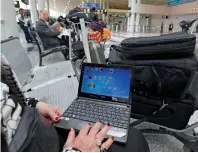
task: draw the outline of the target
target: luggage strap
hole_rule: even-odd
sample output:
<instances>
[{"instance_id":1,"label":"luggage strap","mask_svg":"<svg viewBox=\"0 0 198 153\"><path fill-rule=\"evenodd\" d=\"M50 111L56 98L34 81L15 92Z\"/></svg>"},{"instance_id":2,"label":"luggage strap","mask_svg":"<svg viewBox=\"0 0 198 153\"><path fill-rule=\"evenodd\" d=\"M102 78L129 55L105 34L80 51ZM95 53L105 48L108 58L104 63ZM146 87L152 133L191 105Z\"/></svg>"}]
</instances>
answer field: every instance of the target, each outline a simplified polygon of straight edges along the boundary
<instances>
[{"instance_id":1,"label":"luggage strap","mask_svg":"<svg viewBox=\"0 0 198 153\"><path fill-rule=\"evenodd\" d=\"M119 46L113 45L112 44L110 48L114 49L119 52L123 52L123 49Z\"/></svg>"},{"instance_id":2,"label":"luggage strap","mask_svg":"<svg viewBox=\"0 0 198 153\"><path fill-rule=\"evenodd\" d=\"M161 107L150 116L137 120L130 124L130 126L135 126L140 124L144 122L149 120L150 118L154 116L161 111L167 106L168 106L168 102L167 104L166 100L163 100L163 103Z\"/></svg>"}]
</instances>

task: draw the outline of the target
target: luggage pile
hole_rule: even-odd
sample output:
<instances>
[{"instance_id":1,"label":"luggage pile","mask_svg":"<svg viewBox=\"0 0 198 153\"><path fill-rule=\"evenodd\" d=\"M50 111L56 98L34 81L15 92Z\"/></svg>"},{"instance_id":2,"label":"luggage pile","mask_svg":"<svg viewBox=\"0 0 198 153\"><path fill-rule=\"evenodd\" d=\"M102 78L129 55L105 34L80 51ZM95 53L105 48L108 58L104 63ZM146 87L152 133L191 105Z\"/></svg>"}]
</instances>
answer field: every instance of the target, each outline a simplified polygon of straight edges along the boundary
<instances>
[{"instance_id":1,"label":"luggage pile","mask_svg":"<svg viewBox=\"0 0 198 153\"><path fill-rule=\"evenodd\" d=\"M105 42L110 39L111 33L110 31L103 22L99 22L93 21L90 24L90 28L88 32L88 36L89 40L96 40L98 42Z\"/></svg>"},{"instance_id":2,"label":"luggage pile","mask_svg":"<svg viewBox=\"0 0 198 153\"><path fill-rule=\"evenodd\" d=\"M119 64L130 65L134 71L134 78L132 86L133 90L132 107L132 111L131 116L138 119L147 118L147 121L168 127L170 128L179 129L186 127L190 117L197 108L198 94L198 63L195 55L196 37L190 34L182 32L158 36L150 37L128 38L122 41L119 46L111 46L109 58L109 63L114 64ZM192 87L194 91L191 91Z\"/></svg>"}]
</instances>

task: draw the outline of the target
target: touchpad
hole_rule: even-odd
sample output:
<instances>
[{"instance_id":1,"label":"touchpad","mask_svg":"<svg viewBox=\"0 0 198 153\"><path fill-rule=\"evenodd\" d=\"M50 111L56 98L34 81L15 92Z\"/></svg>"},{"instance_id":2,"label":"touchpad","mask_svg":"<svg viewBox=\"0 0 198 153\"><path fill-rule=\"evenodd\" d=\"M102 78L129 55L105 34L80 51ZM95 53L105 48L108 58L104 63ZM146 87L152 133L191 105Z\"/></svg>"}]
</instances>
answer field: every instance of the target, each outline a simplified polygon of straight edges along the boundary
<instances>
[{"instance_id":1,"label":"touchpad","mask_svg":"<svg viewBox=\"0 0 198 153\"><path fill-rule=\"evenodd\" d=\"M65 129L68 129L77 127L77 124L79 120L67 118L68 117L64 118L62 117L60 121L59 122L54 124L54 126Z\"/></svg>"},{"instance_id":2,"label":"touchpad","mask_svg":"<svg viewBox=\"0 0 198 153\"><path fill-rule=\"evenodd\" d=\"M81 130L79 129L81 129L87 125L89 123L85 121L78 121L77 126L75 126L75 129L79 131Z\"/></svg>"}]
</instances>

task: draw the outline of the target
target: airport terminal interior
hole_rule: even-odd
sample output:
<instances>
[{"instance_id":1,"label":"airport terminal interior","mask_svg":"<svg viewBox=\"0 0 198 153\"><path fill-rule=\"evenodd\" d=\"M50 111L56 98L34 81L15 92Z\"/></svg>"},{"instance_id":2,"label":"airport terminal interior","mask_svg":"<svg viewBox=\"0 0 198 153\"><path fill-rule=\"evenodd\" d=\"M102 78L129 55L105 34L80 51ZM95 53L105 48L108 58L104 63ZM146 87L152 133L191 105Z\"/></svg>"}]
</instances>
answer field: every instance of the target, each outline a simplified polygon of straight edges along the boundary
<instances>
[{"instance_id":1,"label":"airport terminal interior","mask_svg":"<svg viewBox=\"0 0 198 153\"><path fill-rule=\"evenodd\" d=\"M115 79L113 75L108 79L109 83L100 84L103 74L97 79L98 72L94 72L92 77L87 71L86 66L82 66L86 63L92 63L91 69L97 64L101 64L105 67L109 65L114 64L119 68L119 66L125 66L132 69L131 94L130 100L132 109L129 128L133 127L139 130L143 134L151 152L185 152L198 151L198 37L198 0L81 0L1 0L1 11L0 15L1 27L1 61L3 61L12 68L12 73L21 91L26 98L32 97L44 102L60 107L64 111L69 108L73 101L79 96L79 92L93 96L98 94L100 98L112 97L114 102L121 100L119 95L123 95L120 86L126 89L127 79L127 74L115 76L118 80L123 80L123 84L119 86L119 81L115 87L110 84ZM93 81L83 82L81 74L91 80L97 80L95 85ZM148 120L159 113L163 112L159 118ZM132 124L143 118L142 124ZM153 101L160 102L157 106L153 107ZM110 73L117 72L110 66ZM191 94L190 90L194 94L193 98L187 97ZM183 100L193 102L187 105ZM100 72L105 71L105 69L100 67ZM101 117L102 123L107 121ZM97 89L97 86L105 86L102 88ZM155 83L160 82L155 89ZM171 108L169 113L165 108ZM167 116L172 112L172 116ZM189 107L190 111L186 112ZM112 119L112 124L115 124Z\"/></svg>"}]
</instances>

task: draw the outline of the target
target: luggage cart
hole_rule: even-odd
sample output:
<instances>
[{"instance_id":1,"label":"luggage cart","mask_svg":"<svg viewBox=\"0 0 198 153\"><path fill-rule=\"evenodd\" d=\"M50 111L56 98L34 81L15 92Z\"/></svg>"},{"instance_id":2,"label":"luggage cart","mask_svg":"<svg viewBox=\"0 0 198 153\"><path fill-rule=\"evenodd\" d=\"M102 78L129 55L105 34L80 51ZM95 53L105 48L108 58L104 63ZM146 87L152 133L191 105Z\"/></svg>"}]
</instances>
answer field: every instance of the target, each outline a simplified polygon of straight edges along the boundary
<instances>
[{"instance_id":1,"label":"luggage cart","mask_svg":"<svg viewBox=\"0 0 198 153\"><path fill-rule=\"evenodd\" d=\"M82 41L83 43L84 50L87 61L87 62L91 62L90 52L89 50L87 34L88 32L89 22L85 22L84 19L80 19L80 22L78 23L73 23L72 21L71 26L71 28L69 30L69 54L70 60L76 61L75 57L76 59L74 52L73 54L72 43L78 41ZM72 31L75 35L75 37L74 35L72 39L71 33L72 35Z\"/></svg>"},{"instance_id":2,"label":"luggage cart","mask_svg":"<svg viewBox=\"0 0 198 153\"><path fill-rule=\"evenodd\" d=\"M99 42L93 40L89 40L88 37L89 26L89 22L85 22L84 19L80 19L80 22L78 23L71 23L71 28L75 34L75 40L72 39L70 33L70 45L69 50L70 48L69 55L70 53L70 58L74 63L76 69L79 75L80 73L81 66L83 62L87 62L92 63L90 62L101 63L107 63L104 61L106 61L105 57L104 52L101 51L105 49L104 48ZM78 59L72 58L72 55L75 55L71 46L72 46L72 42L76 41L74 40L81 41L82 41L84 49L85 56L81 59Z\"/></svg>"}]
</instances>

